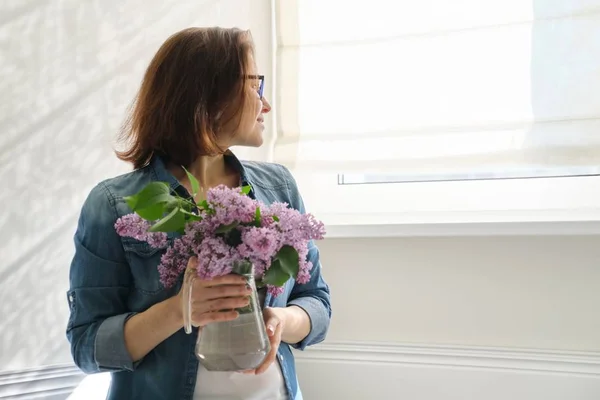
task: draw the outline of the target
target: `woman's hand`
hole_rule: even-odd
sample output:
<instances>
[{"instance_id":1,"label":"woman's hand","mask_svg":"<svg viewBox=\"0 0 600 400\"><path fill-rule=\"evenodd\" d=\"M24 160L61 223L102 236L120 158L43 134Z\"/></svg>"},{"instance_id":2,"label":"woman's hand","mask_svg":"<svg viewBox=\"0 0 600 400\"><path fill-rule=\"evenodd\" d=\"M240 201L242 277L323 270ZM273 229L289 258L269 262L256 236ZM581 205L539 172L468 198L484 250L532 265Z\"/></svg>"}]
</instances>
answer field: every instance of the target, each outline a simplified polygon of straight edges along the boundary
<instances>
[{"instance_id":1,"label":"woman's hand","mask_svg":"<svg viewBox=\"0 0 600 400\"><path fill-rule=\"evenodd\" d=\"M243 371L247 374L260 374L265 372L271 365L275 361L282 338L283 331L285 326L286 312L286 308L274 308L268 307L263 310L263 314L266 330L270 341L271 349L262 364L254 370Z\"/></svg>"},{"instance_id":2,"label":"woman's hand","mask_svg":"<svg viewBox=\"0 0 600 400\"><path fill-rule=\"evenodd\" d=\"M249 305L249 296L252 292L250 287L247 284L246 278L235 274L230 274L223 276L214 278L211 280L203 280L196 278L192 284L191 315L191 322L193 326L198 327L204 326L210 323L215 322L234 320L238 317L238 313L235 309ZM188 300L183 298L183 290L180 290L178 297L179 312L182 313L184 302ZM195 269L197 265L197 259L193 256L188 263L188 269Z\"/></svg>"}]
</instances>

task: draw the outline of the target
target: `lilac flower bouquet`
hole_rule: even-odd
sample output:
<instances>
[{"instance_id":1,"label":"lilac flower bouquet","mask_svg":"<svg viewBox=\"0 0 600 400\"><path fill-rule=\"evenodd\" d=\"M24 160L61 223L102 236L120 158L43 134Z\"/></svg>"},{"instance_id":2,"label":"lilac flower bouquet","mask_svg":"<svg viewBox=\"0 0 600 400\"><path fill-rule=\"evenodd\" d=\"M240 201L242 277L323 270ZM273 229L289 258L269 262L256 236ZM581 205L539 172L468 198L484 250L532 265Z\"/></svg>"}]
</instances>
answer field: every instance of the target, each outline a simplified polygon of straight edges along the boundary
<instances>
[{"instance_id":1,"label":"lilac flower bouquet","mask_svg":"<svg viewBox=\"0 0 600 400\"><path fill-rule=\"evenodd\" d=\"M118 219L115 224L116 233L123 237L129 237L146 242L154 248L166 249L158 267L161 283L167 288L172 287L185 270L190 257L196 256L198 260L197 274L202 279L209 279L231 273L247 274L253 265L257 286L267 286L268 292L275 296L283 292L282 286L292 277L300 284L309 282L312 265L307 259L309 241L322 239L325 233L324 225L311 214L303 214L283 203L264 204L249 197L249 187L231 188L221 185L207 191L205 200L197 205L190 199L171 194L169 184L162 182L152 182L136 194L124 199L133 212ZM199 182L186 170L193 191L192 198L199 192ZM179 233L170 246L166 233Z\"/></svg>"}]
</instances>

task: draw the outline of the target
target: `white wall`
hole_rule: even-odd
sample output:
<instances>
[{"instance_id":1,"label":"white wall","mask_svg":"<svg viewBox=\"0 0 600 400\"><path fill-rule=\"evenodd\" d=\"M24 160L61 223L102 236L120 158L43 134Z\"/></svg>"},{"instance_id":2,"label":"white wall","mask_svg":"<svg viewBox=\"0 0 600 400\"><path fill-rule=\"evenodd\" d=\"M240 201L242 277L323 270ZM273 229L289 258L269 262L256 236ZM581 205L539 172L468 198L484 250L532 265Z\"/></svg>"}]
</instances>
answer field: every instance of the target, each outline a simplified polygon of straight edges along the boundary
<instances>
[{"instance_id":1,"label":"white wall","mask_svg":"<svg viewBox=\"0 0 600 400\"><path fill-rule=\"evenodd\" d=\"M567 399L588 400L600 398L600 256L599 237L591 236L524 237L433 237L386 239L327 239L320 243L326 278L332 286L334 313L331 330L326 343L298 355L298 369L307 399L335 398L362 399L498 399L529 400Z\"/></svg>"},{"instance_id":2,"label":"white wall","mask_svg":"<svg viewBox=\"0 0 600 400\"><path fill-rule=\"evenodd\" d=\"M65 334L68 311L66 296L69 263L73 252L72 240L80 207L91 187L101 180L128 170L112 153L112 145L125 111L139 86L144 70L161 43L172 33L189 26L223 25L251 29L257 48L257 64L267 77L267 93L271 92L271 25L269 0L198 0L176 1L142 0L74 0L52 1L21 0L0 2L0 179L3 188L0 192L0 316L0 371L18 370L71 361ZM262 150L243 152L247 158L263 158Z\"/></svg>"},{"instance_id":3,"label":"white wall","mask_svg":"<svg viewBox=\"0 0 600 400\"><path fill-rule=\"evenodd\" d=\"M473 237L469 238L426 238L343 240L324 241L320 244L327 279L334 282L335 317L329 339L336 342L349 340L516 347L570 350L600 350L600 254L599 237ZM358 315L362 323L356 325Z\"/></svg>"}]
</instances>

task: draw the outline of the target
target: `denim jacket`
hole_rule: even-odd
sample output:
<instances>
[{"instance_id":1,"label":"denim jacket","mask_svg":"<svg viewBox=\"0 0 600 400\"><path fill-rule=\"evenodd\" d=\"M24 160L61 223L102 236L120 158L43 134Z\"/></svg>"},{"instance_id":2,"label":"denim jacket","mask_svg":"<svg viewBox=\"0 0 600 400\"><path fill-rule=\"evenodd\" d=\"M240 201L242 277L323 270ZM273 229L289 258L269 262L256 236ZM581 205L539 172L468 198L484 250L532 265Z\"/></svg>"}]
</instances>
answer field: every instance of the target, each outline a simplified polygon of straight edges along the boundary
<instances>
[{"instance_id":1,"label":"denim jacket","mask_svg":"<svg viewBox=\"0 0 600 400\"><path fill-rule=\"evenodd\" d=\"M75 254L70 267L70 286L67 295L70 312L67 328L67 334L75 364L86 374L110 371L113 378L107 399L123 400L134 399L155 400L192 399L199 365L194 350L197 334L197 328L189 336L181 329L156 347L141 360L134 363L126 349L124 339L124 325L128 318L176 294L181 286L181 282L171 289L166 289L160 284L157 268L164 250L157 250L135 239L118 237L113 224L118 218L131 212L122 197L136 193L151 181L167 181L173 190L183 196L189 195L183 186L169 173L160 157L154 156L149 165L124 175L101 182L91 191L83 206L74 238ZM299 343L291 345L281 342L277 358L281 368L290 400L302 398L296 375L294 358L290 346L302 350L307 346L323 341L329 328L331 313L329 288L322 276L318 250L311 241L308 258L314 265L309 283L299 285L293 280L286 282L284 294L274 298L268 294L264 304L271 307L300 306L310 317L311 325L310 334ZM251 185L250 195L265 203L286 202L295 209L306 212L294 179L286 168L277 164L253 162L241 162L229 153L225 159L241 172L242 185Z\"/></svg>"}]
</instances>

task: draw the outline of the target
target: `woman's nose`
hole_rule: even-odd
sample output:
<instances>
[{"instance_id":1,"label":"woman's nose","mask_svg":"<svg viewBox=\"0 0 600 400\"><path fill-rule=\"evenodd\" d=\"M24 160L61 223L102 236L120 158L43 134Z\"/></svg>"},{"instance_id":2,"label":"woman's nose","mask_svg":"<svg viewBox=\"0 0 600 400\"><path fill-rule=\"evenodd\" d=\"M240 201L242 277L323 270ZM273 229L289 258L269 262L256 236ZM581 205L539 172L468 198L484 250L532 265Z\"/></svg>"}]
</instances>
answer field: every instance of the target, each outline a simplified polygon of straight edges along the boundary
<instances>
[{"instance_id":1,"label":"woman's nose","mask_svg":"<svg viewBox=\"0 0 600 400\"><path fill-rule=\"evenodd\" d=\"M261 100L263 105L262 112L266 114L266 113L270 112L272 107L271 106L267 99L263 96Z\"/></svg>"}]
</instances>

